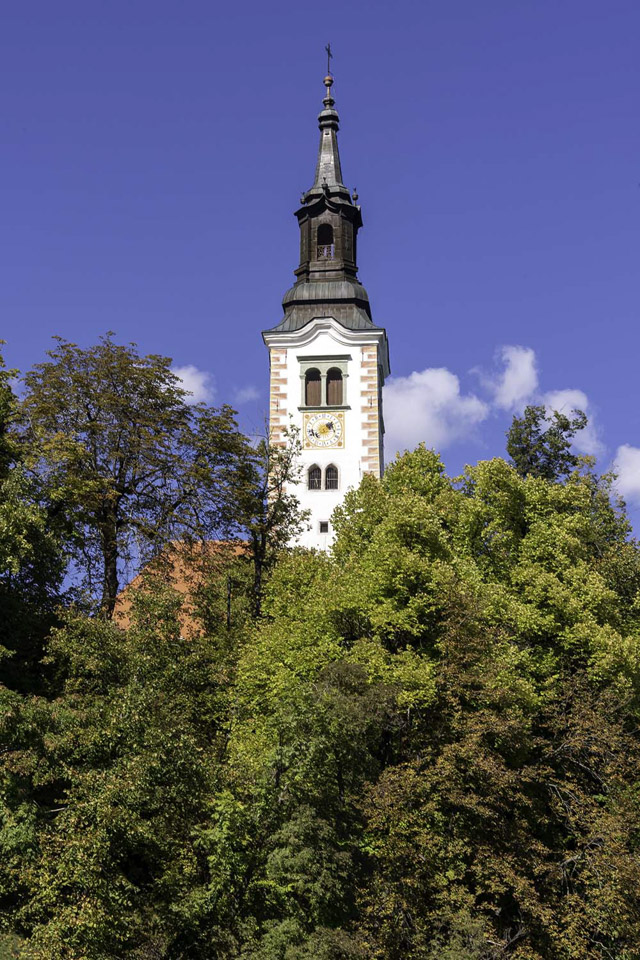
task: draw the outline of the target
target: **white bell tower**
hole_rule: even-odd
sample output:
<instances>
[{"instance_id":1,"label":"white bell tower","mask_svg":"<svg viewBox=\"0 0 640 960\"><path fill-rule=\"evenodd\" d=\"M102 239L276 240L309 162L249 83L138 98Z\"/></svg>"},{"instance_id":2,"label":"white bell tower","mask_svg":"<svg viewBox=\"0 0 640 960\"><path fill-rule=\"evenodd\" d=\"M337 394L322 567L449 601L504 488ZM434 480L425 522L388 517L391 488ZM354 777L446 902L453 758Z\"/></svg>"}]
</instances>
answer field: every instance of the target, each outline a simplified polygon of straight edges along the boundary
<instances>
[{"instance_id":1,"label":"white bell tower","mask_svg":"<svg viewBox=\"0 0 640 960\"><path fill-rule=\"evenodd\" d=\"M331 515L349 488L356 487L365 473L381 476L384 469L382 387L389 372L388 342L384 328L373 325L367 292L357 279L356 238L363 219L355 191L352 196L343 184L337 139L338 117L331 94L333 79L329 74L324 80L326 93L319 118L320 142L314 185L301 197L301 206L296 212L300 228L300 264L295 272L298 279L283 299L284 317L278 325L262 333L270 355L270 432L272 443L283 443L290 423L299 429L302 443L301 482L293 489L303 508L310 510L309 528L298 540L304 546L327 550L333 537Z\"/></svg>"}]
</instances>

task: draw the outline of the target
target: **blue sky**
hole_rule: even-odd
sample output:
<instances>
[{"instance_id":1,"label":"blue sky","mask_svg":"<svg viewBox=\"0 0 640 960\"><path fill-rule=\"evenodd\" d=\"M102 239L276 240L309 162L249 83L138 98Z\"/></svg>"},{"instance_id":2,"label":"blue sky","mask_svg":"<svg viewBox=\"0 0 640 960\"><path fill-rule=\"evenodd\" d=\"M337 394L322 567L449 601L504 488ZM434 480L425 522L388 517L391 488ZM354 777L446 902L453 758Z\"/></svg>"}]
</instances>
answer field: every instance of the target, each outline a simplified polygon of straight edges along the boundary
<instances>
[{"instance_id":1,"label":"blue sky","mask_svg":"<svg viewBox=\"0 0 640 960\"><path fill-rule=\"evenodd\" d=\"M256 429L266 408L267 358L259 331L276 323L297 262L297 229L293 211L313 177L326 42L331 41L345 183L358 189L365 224L359 249L360 277L369 290L375 322L388 328L394 377L386 398L391 443L412 443L421 437L440 448L449 471L504 451L504 435L513 412L530 400L587 405L593 428L582 445L597 453L603 470L619 457L625 492L640 520L639 316L640 132L638 121L640 4L635 0L443 0L437 2L249 3L69 0L5 3L0 44L3 148L0 155L0 330L9 363L24 369L42 359L54 333L88 346L109 328L144 351L171 355L178 367L196 367L217 401L237 404L246 429Z\"/></svg>"}]
</instances>

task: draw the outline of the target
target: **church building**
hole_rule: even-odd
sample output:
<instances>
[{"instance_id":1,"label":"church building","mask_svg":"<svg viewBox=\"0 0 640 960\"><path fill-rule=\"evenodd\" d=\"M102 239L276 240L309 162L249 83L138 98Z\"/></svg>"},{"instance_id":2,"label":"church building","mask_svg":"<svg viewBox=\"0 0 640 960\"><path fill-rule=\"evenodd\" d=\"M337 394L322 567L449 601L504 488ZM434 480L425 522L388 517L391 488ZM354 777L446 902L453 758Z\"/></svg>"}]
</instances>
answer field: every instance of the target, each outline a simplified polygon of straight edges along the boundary
<instances>
[{"instance_id":1,"label":"church building","mask_svg":"<svg viewBox=\"0 0 640 960\"><path fill-rule=\"evenodd\" d=\"M384 469L382 387L389 372L388 342L385 329L374 324L367 292L357 277L357 234L363 222L356 192L350 193L343 182L337 137L339 122L332 95L333 76L323 78L326 90L319 118L320 142L313 186L302 195L297 215L300 233L300 260L294 284L283 298L284 318L274 327L262 333L270 355L270 436L273 443L285 443L288 426L298 427L301 439L301 482L293 489L303 508L310 511L309 529L298 539L302 546L327 549L332 540L331 515L349 488L356 487L365 473L381 476Z\"/></svg>"}]
</instances>

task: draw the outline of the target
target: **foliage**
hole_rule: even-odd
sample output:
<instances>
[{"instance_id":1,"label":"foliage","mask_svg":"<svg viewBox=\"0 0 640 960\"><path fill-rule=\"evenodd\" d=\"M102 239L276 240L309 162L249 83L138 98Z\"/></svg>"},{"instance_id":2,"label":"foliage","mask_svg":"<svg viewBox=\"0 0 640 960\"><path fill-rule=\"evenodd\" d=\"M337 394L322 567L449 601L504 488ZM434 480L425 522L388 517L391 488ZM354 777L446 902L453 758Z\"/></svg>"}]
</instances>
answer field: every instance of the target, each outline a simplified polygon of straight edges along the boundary
<instances>
[{"instance_id":1,"label":"foliage","mask_svg":"<svg viewBox=\"0 0 640 960\"><path fill-rule=\"evenodd\" d=\"M557 480L567 475L579 465L579 458L571 452L571 443L575 434L587 426L587 417L581 410L574 410L572 419L557 411L552 411L551 420L545 407L528 405L525 410L522 418L514 417L507 435L507 451L517 472L522 476L536 476L551 480Z\"/></svg>"},{"instance_id":2,"label":"foliage","mask_svg":"<svg viewBox=\"0 0 640 960\"><path fill-rule=\"evenodd\" d=\"M29 960L33 955L24 940L13 935L4 935L0 934L0 960Z\"/></svg>"},{"instance_id":3,"label":"foliage","mask_svg":"<svg viewBox=\"0 0 640 960\"><path fill-rule=\"evenodd\" d=\"M264 601L267 618L241 656L235 693L236 721L230 744L228 772L236 805L229 799L224 846L215 830L209 841L227 863L233 848L234 876L218 871L216 902L232 895L224 923L251 957L312 956L319 938L334 934L344 939L333 955L379 958L584 958L633 958L640 933L638 845L637 740L640 564L624 519L611 504L607 479L574 475L564 484L520 475L500 459L469 468L458 485L448 481L436 456L421 449L392 465L382 482L367 477L333 518L339 534L332 558L295 556L279 564ZM317 851L332 871L320 884L325 900L313 895ZM348 859L340 870L337 852Z\"/></svg>"},{"instance_id":4,"label":"foliage","mask_svg":"<svg viewBox=\"0 0 640 960\"><path fill-rule=\"evenodd\" d=\"M180 601L172 591L157 584L137 595L133 626L125 633L113 623L70 614L51 639L48 658L56 672L60 694L49 703L41 699L6 704L4 735L8 748L5 769L5 796L13 799L13 816L6 816L0 842L4 851L1 889L10 903L11 891L20 888L22 905L17 913L19 927L33 931L30 943L36 958L76 957L157 956L181 936L181 914L203 867L192 829L206 816L211 797L215 795L224 736L224 704L220 689L220 650L213 638L182 640L177 615Z\"/></svg>"},{"instance_id":5,"label":"foliage","mask_svg":"<svg viewBox=\"0 0 640 960\"><path fill-rule=\"evenodd\" d=\"M230 408L189 407L164 357L139 357L133 346L119 348L109 337L87 351L60 340L50 359L26 377L27 396L19 406L8 383L13 372L0 367L0 613L0 634L6 659L0 690L0 734L3 763L0 773L0 921L18 934L30 932L29 944L9 933L1 948L42 956L158 956L171 949L178 956L195 936L190 901L205 865L196 834L217 802L220 756L226 742L231 681L242 634L276 555L301 519L286 483L295 480L295 441L286 451L255 445L238 433ZM84 571L84 585L91 587L101 569L99 597L106 620L87 618L77 609L54 609L63 598L59 590L69 554ZM135 598L134 621L125 632L109 621L122 564L139 561L151 552L157 556ZM180 553L198 554L203 562L189 564L196 605L187 616L200 617L205 628L185 639L180 598L166 585ZM232 540L200 551L196 540L221 530L251 538L238 552ZM233 623L220 608L219 586L233 569ZM256 572L248 584L242 566L250 559ZM181 533L180 550L169 541Z\"/></svg>"},{"instance_id":6,"label":"foliage","mask_svg":"<svg viewBox=\"0 0 640 960\"><path fill-rule=\"evenodd\" d=\"M452 481L435 454L421 447L392 464L381 481L367 475L333 516L337 539L330 555L279 549L300 520L277 478L294 476L295 456L239 442L216 472L224 523L236 498L235 522L248 531L254 560L252 611L228 587L244 577L241 553L230 568L217 550L191 611L203 627L186 638L179 599L158 574L144 579L129 627L69 610L47 645L47 684L33 695L6 688L2 693L2 822L0 826L0 917L36 959L64 960L121 958L283 960L550 960L634 960L640 940L640 819L638 714L640 709L640 552L606 478L573 469L566 424L554 440L540 419L531 470L497 459L479 463Z\"/></svg>"},{"instance_id":7,"label":"foliage","mask_svg":"<svg viewBox=\"0 0 640 960\"><path fill-rule=\"evenodd\" d=\"M253 444L249 438L243 438L230 473L230 496L227 501L229 524L238 527L248 542L247 556L253 567L253 616L260 616L264 581L281 553L303 529L307 514L301 510L293 488L299 481L298 459L301 448L298 432L292 428L286 432L284 443L274 443L268 436L260 438Z\"/></svg>"},{"instance_id":8,"label":"foliage","mask_svg":"<svg viewBox=\"0 0 640 960\"><path fill-rule=\"evenodd\" d=\"M15 405L15 396L11 387L10 379L16 375L16 370L7 370L3 357L0 353L0 477L4 478L7 474L11 463L15 456L15 451L9 433L9 429Z\"/></svg>"},{"instance_id":9,"label":"foliage","mask_svg":"<svg viewBox=\"0 0 640 960\"><path fill-rule=\"evenodd\" d=\"M0 355L0 661L4 682L13 688L30 689L37 685L43 639L54 618L53 611L59 596L64 561L56 525L39 502L39 487L37 482L26 474L22 460L22 451L12 432L17 403L9 381L16 371L6 370Z\"/></svg>"},{"instance_id":10,"label":"foliage","mask_svg":"<svg viewBox=\"0 0 640 960\"><path fill-rule=\"evenodd\" d=\"M97 600L104 615L111 616L118 592L123 565L135 566L155 553L169 540L184 536L211 537L222 526L222 473L226 472L240 440L230 407L216 409L188 405L186 392L170 369L170 360L156 355L140 357L134 345L115 345L110 335L86 350L58 338L48 361L37 365L25 378L26 394L20 408L28 464L44 482L48 504L65 519L69 546L89 594Z\"/></svg>"}]
</instances>

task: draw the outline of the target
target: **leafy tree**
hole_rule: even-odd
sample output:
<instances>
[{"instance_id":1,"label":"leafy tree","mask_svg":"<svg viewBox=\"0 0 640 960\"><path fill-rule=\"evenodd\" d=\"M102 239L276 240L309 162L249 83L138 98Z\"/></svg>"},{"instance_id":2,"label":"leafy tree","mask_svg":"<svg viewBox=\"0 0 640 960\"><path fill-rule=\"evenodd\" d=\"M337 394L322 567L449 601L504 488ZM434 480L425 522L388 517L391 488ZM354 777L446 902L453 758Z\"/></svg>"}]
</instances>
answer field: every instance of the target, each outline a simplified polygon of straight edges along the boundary
<instances>
[{"instance_id":1,"label":"leafy tree","mask_svg":"<svg viewBox=\"0 0 640 960\"><path fill-rule=\"evenodd\" d=\"M4 935L2 913L12 913L23 890L22 871L26 864L24 856L30 849L33 838L32 823L28 813L30 792L24 789L25 780L8 759L14 748L19 755L29 754L33 731L30 716L21 709L27 694L45 689L46 683L40 663L46 637L54 621L64 566L55 526L39 502L39 490L36 482L26 474L21 459L22 451L14 436L16 401L9 381L16 372L7 370L0 355L0 758L0 861L7 870L0 870L0 956L4 958L32 956L23 941L12 934Z\"/></svg>"},{"instance_id":2,"label":"leafy tree","mask_svg":"<svg viewBox=\"0 0 640 960\"><path fill-rule=\"evenodd\" d=\"M241 655L235 695L236 721L229 750L234 799L227 802L222 859L235 867L217 874L215 901L229 904L224 922L249 957L304 957L333 935L335 955L374 958L500 958L585 960L609 955L632 960L639 937L638 866L637 738L640 557L604 479L573 474L565 484L519 474L501 460L478 464L456 485L447 479L436 456L422 449L394 463L381 482L368 477L334 516L337 538L333 558L292 556L277 566L264 602L268 617ZM349 857L346 869L335 868L319 882L321 912L304 892L314 882L314 859L331 864L327 840ZM327 677L341 678L338 697L324 699Z\"/></svg>"},{"instance_id":3,"label":"leafy tree","mask_svg":"<svg viewBox=\"0 0 640 960\"><path fill-rule=\"evenodd\" d=\"M9 435L9 427L15 407L15 396L11 388L10 381L16 374L16 370L7 370L4 358L0 353L0 477L4 478L7 474L11 463L15 456L15 450ZM4 341L0 341L1 346Z\"/></svg>"},{"instance_id":4,"label":"leafy tree","mask_svg":"<svg viewBox=\"0 0 640 960\"><path fill-rule=\"evenodd\" d=\"M25 378L26 394L20 408L28 466L44 481L48 503L66 522L69 548L89 593L97 599L103 615L111 616L118 592L123 565L135 566L156 552L169 540L187 536L209 537L221 528L222 510L219 499L223 490L219 475L226 470L240 440L230 407L215 410L187 404L187 394L171 371L169 359L155 355L140 357L134 345L116 345L109 334L96 346L84 349L60 339L46 362L37 365Z\"/></svg>"},{"instance_id":5,"label":"leafy tree","mask_svg":"<svg viewBox=\"0 0 640 960\"><path fill-rule=\"evenodd\" d=\"M3 470L0 480L0 554L7 571L0 579L0 596L12 671L3 672L11 686L0 688L0 734L3 763L0 780L0 925L13 929L0 947L34 957L158 956L212 949L197 930L197 892L208 869L197 840L216 801L229 707L229 683L247 618L242 615L230 630L205 588L197 603L207 629L184 639L179 615L180 599L162 583L168 565L157 561L136 597L133 623L125 633L114 624L69 612L51 638L44 663L39 665L65 565L58 543L62 534L90 587L100 570L102 613L110 614L122 564L158 550L171 568L176 551L161 549L172 535L184 535L183 552L214 556L214 579L223 579L233 550L198 551L190 540L221 530L240 536L250 530L249 552L255 572L249 594L258 598L279 549L300 521L297 503L286 491L287 481L295 479L295 444L285 450L253 445L238 433L230 409L189 408L164 358L139 358L133 347L118 347L108 338L86 352L61 340L50 361L29 374L19 434L10 430L17 404L8 384L9 372L0 377L0 436ZM40 617L31 647L24 640L34 610ZM13 934L31 933L28 946Z\"/></svg>"},{"instance_id":6,"label":"leafy tree","mask_svg":"<svg viewBox=\"0 0 640 960\"><path fill-rule=\"evenodd\" d=\"M640 551L611 495L610 478L574 471L564 480L521 474L503 460L483 461L451 481L436 454L421 448L393 463L381 481L368 475L334 515L337 540L331 555L285 550L262 585L262 616L252 624L241 616L228 630L217 597L206 612L207 632L184 640L177 616L178 598L160 585L139 594L134 622L126 632L103 620L69 616L49 645L49 667L56 679L56 699L14 698L4 711L7 783L14 799L0 836L0 901L37 958L53 960L124 958L286 960L441 960L603 960L634 960L640 938L640 799L638 791L640 683Z\"/></svg>"},{"instance_id":7,"label":"leafy tree","mask_svg":"<svg viewBox=\"0 0 640 960\"><path fill-rule=\"evenodd\" d=\"M43 639L54 618L54 609L58 599L64 564L56 525L39 502L40 494L38 483L26 473L22 460L22 450L15 436L16 398L11 388L10 379L17 372L6 369L0 355L0 657L3 679L8 686L19 689L32 689L38 685L38 663L41 653Z\"/></svg>"},{"instance_id":8,"label":"leafy tree","mask_svg":"<svg viewBox=\"0 0 640 960\"><path fill-rule=\"evenodd\" d=\"M279 556L304 528L309 513L301 510L293 488L299 481L298 459L301 447L298 433L293 428L288 432L284 443L273 443L268 436L253 443L250 438L244 438L230 473L228 507L230 523L236 525L242 537L246 537L248 546L247 556L253 568L252 603L254 617L260 616L265 578L272 569Z\"/></svg>"},{"instance_id":9,"label":"leafy tree","mask_svg":"<svg viewBox=\"0 0 640 960\"><path fill-rule=\"evenodd\" d=\"M207 816L216 794L224 742L225 700L219 685L226 672L224 650L213 637L182 638L178 615L181 599L155 580L137 594L132 626L125 633L112 622L70 614L63 626L53 634L48 656L57 675L59 694L49 703L39 699L14 704L5 721L6 771L12 778L12 792L22 791L23 803L5 819L0 841L4 854L0 868L0 891L6 891L5 907L18 930L30 932L29 944L37 959L188 956L193 932L189 918L199 905L191 899L206 863L198 848L195 829Z\"/></svg>"},{"instance_id":10,"label":"leafy tree","mask_svg":"<svg viewBox=\"0 0 640 960\"><path fill-rule=\"evenodd\" d=\"M581 410L574 410L572 419L557 411L553 411L550 420L547 409L543 405L538 406L528 405L522 418L514 417L507 435L507 449L514 467L521 476L534 476L552 480L559 480L568 474L578 466L579 458L571 452L571 443L575 434L587 426L587 417Z\"/></svg>"},{"instance_id":11,"label":"leafy tree","mask_svg":"<svg viewBox=\"0 0 640 960\"><path fill-rule=\"evenodd\" d=\"M24 940L11 934L4 935L0 934L0 960L29 960L34 956Z\"/></svg>"}]
</instances>

